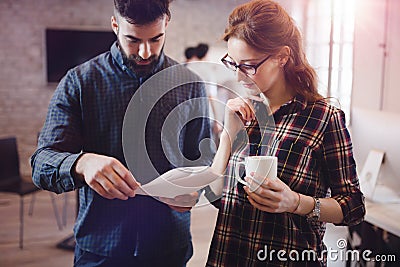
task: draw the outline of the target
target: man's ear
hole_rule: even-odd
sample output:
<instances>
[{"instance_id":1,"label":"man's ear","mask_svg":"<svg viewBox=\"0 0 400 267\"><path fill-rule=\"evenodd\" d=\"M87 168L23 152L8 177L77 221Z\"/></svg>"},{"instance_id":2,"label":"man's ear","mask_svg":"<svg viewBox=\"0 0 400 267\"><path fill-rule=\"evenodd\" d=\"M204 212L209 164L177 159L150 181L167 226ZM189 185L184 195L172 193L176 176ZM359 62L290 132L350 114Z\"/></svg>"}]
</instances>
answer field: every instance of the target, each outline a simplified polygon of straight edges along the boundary
<instances>
[{"instance_id":1,"label":"man's ear","mask_svg":"<svg viewBox=\"0 0 400 267\"><path fill-rule=\"evenodd\" d=\"M112 16L111 19L111 25L112 29L116 36L118 36L118 25L117 20L115 16Z\"/></svg>"},{"instance_id":2,"label":"man's ear","mask_svg":"<svg viewBox=\"0 0 400 267\"><path fill-rule=\"evenodd\" d=\"M165 15L165 28L167 28L168 24L170 19L169 16Z\"/></svg>"}]
</instances>

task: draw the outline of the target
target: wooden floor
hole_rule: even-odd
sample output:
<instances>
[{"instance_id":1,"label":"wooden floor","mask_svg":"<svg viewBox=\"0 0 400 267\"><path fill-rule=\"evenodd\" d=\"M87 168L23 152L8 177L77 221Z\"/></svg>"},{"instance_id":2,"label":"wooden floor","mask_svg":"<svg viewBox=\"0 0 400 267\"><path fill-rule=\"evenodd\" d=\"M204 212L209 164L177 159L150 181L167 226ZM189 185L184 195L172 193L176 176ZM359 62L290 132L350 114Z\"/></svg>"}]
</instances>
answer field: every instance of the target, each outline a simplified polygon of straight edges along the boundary
<instances>
[{"instance_id":1,"label":"wooden floor","mask_svg":"<svg viewBox=\"0 0 400 267\"><path fill-rule=\"evenodd\" d=\"M24 248L20 251L19 246L19 196L11 194L0 193L0 267L68 267L73 265L73 252L57 248L58 243L71 235L75 216L75 198L76 196L74 192L63 195L56 195L45 191L41 191L36 194L32 216L27 216L31 199L30 195L24 198L24 205L25 209L24 216L25 227L24 236ZM193 238L194 254L187 267L197 267L204 266L207 257L208 249L216 219L217 211L212 205L202 205L193 209L192 216L192 234ZM51 203L51 194L55 197L61 221L62 219L62 212L65 199L67 195L67 224L62 231L59 230L53 209Z\"/></svg>"},{"instance_id":2,"label":"wooden floor","mask_svg":"<svg viewBox=\"0 0 400 267\"><path fill-rule=\"evenodd\" d=\"M19 196L0 192L0 267L65 267L73 265L73 252L57 248L56 244L72 234L73 223L75 216L75 193L73 192L62 195L54 195L61 217L64 202L67 200L67 207L66 226L61 230L58 229L50 198L52 193L40 190L37 194L35 202L33 216L28 216L28 210L31 200L30 196L24 198L25 208L25 220L24 247L21 251L18 244L19 236ZM195 207L192 212L192 231L194 250L194 254L187 267L200 267L205 265L205 264L217 214L217 210L212 205L200 205L199 207ZM344 227L335 227L329 223L327 233L325 237L325 241L328 246L335 248L337 240L345 236L347 231ZM343 262L328 263L328 266L345 266Z\"/></svg>"}]
</instances>

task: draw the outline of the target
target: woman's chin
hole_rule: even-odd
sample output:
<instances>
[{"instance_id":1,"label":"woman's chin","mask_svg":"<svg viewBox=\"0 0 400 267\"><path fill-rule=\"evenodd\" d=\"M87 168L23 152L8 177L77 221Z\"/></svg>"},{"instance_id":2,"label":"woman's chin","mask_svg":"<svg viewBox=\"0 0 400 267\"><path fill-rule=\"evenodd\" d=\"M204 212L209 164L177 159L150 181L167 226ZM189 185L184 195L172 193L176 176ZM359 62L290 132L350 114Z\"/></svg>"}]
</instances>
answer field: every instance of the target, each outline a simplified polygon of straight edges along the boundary
<instances>
[{"instance_id":1,"label":"woman's chin","mask_svg":"<svg viewBox=\"0 0 400 267\"><path fill-rule=\"evenodd\" d=\"M257 89L255 88L251 88L247 89L246 87L246 91L247 95L252 96L258 96L262 93L261 92L257 87Z\"/></svg>"}]
</instances>

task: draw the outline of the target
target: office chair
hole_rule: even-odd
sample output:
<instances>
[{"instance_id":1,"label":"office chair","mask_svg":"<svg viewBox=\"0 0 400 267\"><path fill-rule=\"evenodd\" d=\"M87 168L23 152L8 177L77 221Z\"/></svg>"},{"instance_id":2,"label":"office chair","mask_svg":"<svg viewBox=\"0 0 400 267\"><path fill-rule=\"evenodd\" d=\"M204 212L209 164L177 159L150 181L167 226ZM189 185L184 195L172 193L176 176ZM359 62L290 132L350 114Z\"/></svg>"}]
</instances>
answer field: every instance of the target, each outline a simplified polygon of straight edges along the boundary
<instances>
[{"instance_id":1,"label":"office chair","mask_svg":"<svg viewBox=\"0 0 400 267\"><path fill-rule=\"evenodd\" d=\"M0 192L5 192L18 194L20 197L20 222L19 245L20 249L24 248L23 247L24 213L24 205L23 198L25 195L32 194L32 198L28 215L32 216L33 211L34 197L36 192L40 190L39 188L34 185L32 181L27 181L22 178L20 174L19 167L19 157L17 147L17 142L15 137L11 137L7 138L0 139ZM57 222L60 231L62 228L60 220L54 198L53 194L51 192L51 199Z\"/></svg>"}]
</instances>

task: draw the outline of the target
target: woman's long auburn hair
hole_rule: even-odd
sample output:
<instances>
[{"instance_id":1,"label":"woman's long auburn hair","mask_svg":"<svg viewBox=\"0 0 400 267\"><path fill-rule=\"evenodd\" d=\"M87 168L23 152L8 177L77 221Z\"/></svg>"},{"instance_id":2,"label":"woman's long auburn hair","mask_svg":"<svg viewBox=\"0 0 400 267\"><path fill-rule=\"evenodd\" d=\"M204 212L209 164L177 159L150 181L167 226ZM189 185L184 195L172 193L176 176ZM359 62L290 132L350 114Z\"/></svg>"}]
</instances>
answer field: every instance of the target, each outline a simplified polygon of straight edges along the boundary
<instances>
[{"instance_id":1,"label":"woman's long auburn hair","mask_svg":"<svg viewBox=\"0 0 400 267\"><path fill-rule=\"evenodd\" d=\"M315 71L309 63L305 55L302 42L303 42L301 34L294 21L282 7L274 1L266 0L255 0L241 5L235 8L230 15L228 25L223 36L225 41L232 37L240 39L256 50L268 54L277 54L284 45L290 47L290 55L288 60L284 67L285 78L287 82L296 92L304 97L308 101L314 101L324 98L318 93L317 86L317 76Z\"/></svg>"}]
</instances>

